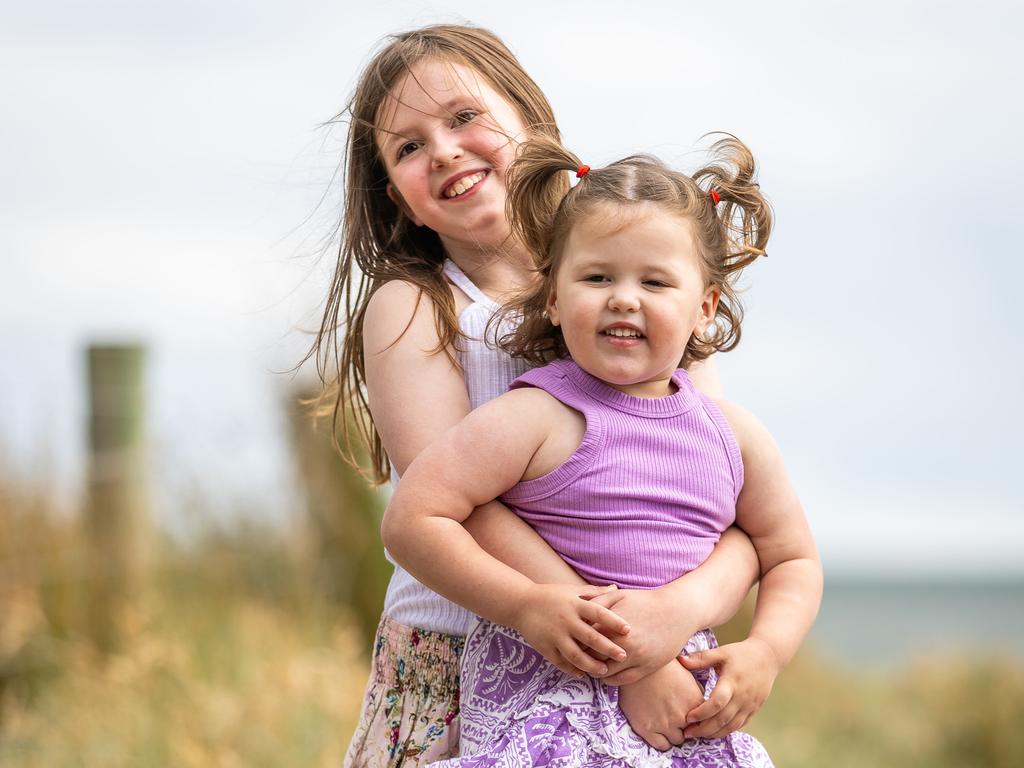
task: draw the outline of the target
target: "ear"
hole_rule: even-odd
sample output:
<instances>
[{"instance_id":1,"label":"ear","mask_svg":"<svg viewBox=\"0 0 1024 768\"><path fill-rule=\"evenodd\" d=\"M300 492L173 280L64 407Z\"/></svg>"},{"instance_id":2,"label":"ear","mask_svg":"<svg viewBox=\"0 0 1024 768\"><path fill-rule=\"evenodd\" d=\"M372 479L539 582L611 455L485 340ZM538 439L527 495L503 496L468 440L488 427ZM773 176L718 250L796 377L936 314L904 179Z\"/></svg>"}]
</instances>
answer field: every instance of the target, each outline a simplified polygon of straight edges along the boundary
<instances>
[{"instance_id":1,"label":"ear","mask_svg":"<svg viewBox=\"0 0 1024 768\"><path fill-rule=\"evenodd\" d=\"M386 192L389 198L399 209L399 210L417 226L423 226L422 221L415 216L412 210L405 201L394 185L389 182L386 188Z\"/></svg>"},{"instance_id":2,"label":"ear","mask_svg":"<svg viewBox=\"0 0 1024 768\"><path fill-rule=\"evenodd\" d=\"M719 285L710 285L705 289L700 307L700 311L693 332L698 336L703 334L706 329L714 320L719 302L721 293Z\"/></svg>"},{"instance_id":3,"label":"ear","mask_svg":"<svg viewBox=\"0 0 1024 768\"><path fill-rule=\"evenodd\" d=\"M553 326L559 326L560 322L559 319L556 290L553 285L548 297L546 308L546 313L549 320Z\"/></svg>"}]
</instances>

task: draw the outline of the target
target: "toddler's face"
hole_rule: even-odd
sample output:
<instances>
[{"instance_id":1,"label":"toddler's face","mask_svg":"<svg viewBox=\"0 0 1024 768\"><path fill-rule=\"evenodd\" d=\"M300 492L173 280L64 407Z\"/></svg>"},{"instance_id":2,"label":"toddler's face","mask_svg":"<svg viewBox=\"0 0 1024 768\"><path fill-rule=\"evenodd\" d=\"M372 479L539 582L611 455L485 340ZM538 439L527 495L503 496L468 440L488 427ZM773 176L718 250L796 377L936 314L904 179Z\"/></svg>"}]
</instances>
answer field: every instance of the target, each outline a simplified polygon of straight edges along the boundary
<instances>
[{"instance_id":1,"label":"toddler's face","mask_svg":"<svg viewBox=\"0 0 1024 768\"><path fill-rule=\"evenodd\" d=\"M670 393L670 377L678 367L691 335L702 331L714 319L719 293L716 287L706 285L691 221L673 214L653 204L643 203L626 207L605 204L574 225L567 240L548 305L549 319L561 328L570 355L585 371L626 393L656 398Z\"/></svg>"},{"instance_id":2,"label":"toddler's face","mask_svg":"<svg viewBox=\"0 0 1024 768\"><path fill-rule=\"evenodd\" d=\"M426 226L438 233L450 252L453 244L464 243L475 247L500 245L510 233L505 214L505 175L519 140L526 137L521 114L474 70L461 64L434 59L423 59L400 80L379 112L376 140L390 179L389 195L416 225Z\"/></svg>"}]
</instances>

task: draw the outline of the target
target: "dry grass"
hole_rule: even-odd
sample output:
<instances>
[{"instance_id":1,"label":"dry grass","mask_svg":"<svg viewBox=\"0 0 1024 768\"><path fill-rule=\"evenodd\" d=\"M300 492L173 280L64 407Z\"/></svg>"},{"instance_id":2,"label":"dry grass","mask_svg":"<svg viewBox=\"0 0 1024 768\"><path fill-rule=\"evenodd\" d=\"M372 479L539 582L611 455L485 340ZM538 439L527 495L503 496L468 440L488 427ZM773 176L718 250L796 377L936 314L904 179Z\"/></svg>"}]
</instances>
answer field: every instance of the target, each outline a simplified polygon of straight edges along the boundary
<instances>
[{"instance_id":1,"label":"dry grass","mask_svg":"<svg viewBox=\"0 0 1024 768\"><path fill-rule=\"evenodd\" d=\"M915 664L886 674L870 670L858 672L826 666L806 655L785 671L766 706L749 728L766 746L780 766L919 766L931 768L1008 768L1024 765L1024 736L1018 724L1024 716L1024 666L1019 658L991 659L981 662L934 660Z\"/></svg>"},{"instance_id":2,"label":"dry grass","mask_svg":"<svg viewBox=\"0 0 1024 768\"><path fill-rule=\"evenodd\" d=\"M284 544L269 533L250 530L209 537L184 552L165 545L137 599L119 612L120 650L102 657L88 638L88 617L83 610L90 584L76 524L9 486L0 490L0 756L0 766L68 766L338 766L355 722L366 675L364 642L347 614L298 589L300 571Z\"/></svg>"}]
</instances>

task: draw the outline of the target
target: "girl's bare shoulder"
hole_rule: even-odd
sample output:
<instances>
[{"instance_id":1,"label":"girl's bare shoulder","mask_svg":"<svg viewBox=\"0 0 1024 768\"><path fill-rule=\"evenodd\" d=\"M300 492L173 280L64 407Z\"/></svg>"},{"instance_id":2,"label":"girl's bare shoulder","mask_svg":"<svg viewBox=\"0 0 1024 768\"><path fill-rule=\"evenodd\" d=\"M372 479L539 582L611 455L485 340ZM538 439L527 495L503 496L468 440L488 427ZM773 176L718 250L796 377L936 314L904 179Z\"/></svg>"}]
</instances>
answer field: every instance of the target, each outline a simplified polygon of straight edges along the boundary
<instances>
[{"instance_id":1,"label":"girl's bare shoulder","mask_svg":"<svg viewBox=\"0 0 1024 768\"><path fill-rule=\"evenodd\" d=\"M732 401L716 398L714 401L729 424L745 458L750 454L776 449L774 441L764 424L746 408Z\"/></svg>"},{"instance_id":2,"label":"girl's bare shoulder","mask_svg":"<svg viewBox=\"0 0 1024 768\"><path fill-rule=\"evenodd\" d=\"M578 448L583 440L586 429L586 421L582 414L568 406L546 391L535 387L524 387L506 393L493 402L504 400L505 416L517 429L530 430L535 448L531 459L523 475L522 480L531 480L547 474L565 462Z\"/></svg>"},{"instance_id":3,"label":"girl's bare shoulder","mask_svg":"<svg viewBox=\"0 0 1024 768\"><path fill-rule=\"evenodd\" d=\"M530 421L542 423L552 418L557 418L568 408L556 398L544 390L536 387L518 387L510 390L481 406L477 410L485 409Z\"/></svg>"},{"instance_id":4,"label":"girl's bare shoulder","mask_svg":"<svg viewBox=\"0 0 1024 768\"><path fill-rule=\"evenodd\" d=\"M411 342L425 351L432 350L437 347L439 338L435 320L434 302L430 295L419 286L411 282L402 280L392 280L380 286L369 299L363 320L363 339L367 354L375 354L386 350L399 342Z\"/></svg>"}]
</instances>

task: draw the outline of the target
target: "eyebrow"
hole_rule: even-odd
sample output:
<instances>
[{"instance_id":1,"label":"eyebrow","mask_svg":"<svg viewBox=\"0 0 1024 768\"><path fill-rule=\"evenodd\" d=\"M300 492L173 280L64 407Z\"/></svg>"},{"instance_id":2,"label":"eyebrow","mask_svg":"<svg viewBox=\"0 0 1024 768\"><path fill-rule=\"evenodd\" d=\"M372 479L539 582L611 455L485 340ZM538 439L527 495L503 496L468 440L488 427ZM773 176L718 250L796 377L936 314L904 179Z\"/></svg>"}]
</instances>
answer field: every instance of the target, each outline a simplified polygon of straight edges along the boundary
<instances>
[{"instance_id":1,"label":"eyebrow","mask_svg":"<svg viewBox=\"0 0 1024 768\"><path fill-rule=\"evenodd\" d=\"M595 269L612 269L618 265L618 259L613 256L595 255L582 256L571 268L583 272ZM638 266L639 271L655 276L670 277L678 277L677 270L665 265L660 262L641 262Z\"/></svg>"},{"instance_id":2,"label":"eyebrow","mask_svg":"<svg viewBox=\"0 0 1024 768\"><path fill-rule=\"evenodd\" d=\"M389 147L395 140L407 138L408 127L403 125L398 129L392 129L376 128L378 132L387 134L387 138L381 142L382 149ZM455 106L461 104L465 104L468 96L461 94L442 103L438 101L437 105L440 109L452 114L454 114ZM481 100L473 98L473 104L479 106ZM420 114L429 115L427 113L417 110Z\"/></svg>"}]
</instances>

